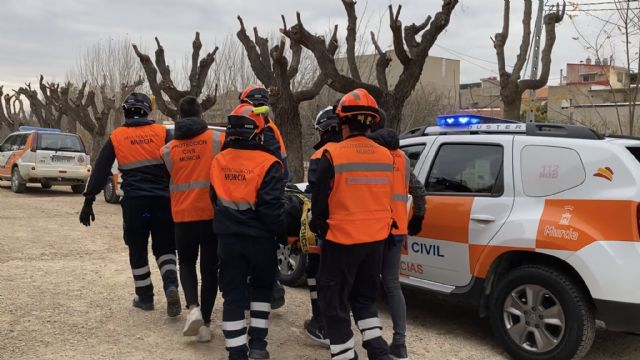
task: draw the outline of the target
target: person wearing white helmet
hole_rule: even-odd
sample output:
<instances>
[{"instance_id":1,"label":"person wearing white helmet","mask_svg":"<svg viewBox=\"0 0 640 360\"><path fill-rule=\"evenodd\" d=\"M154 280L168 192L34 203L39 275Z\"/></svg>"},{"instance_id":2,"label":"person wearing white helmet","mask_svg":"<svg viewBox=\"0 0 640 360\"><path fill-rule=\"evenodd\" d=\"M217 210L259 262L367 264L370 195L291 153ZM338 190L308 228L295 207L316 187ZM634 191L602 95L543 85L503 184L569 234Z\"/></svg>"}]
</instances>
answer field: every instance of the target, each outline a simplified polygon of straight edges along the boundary
<instances>
[{"instance_id":1,"label":"person wearing white helmet","mask_svg":"<svg viewBox=\"0 0 640 360\"><path fill-rule=\"evenodd\" d=\"M340 142L342 138L338 120L335 114L333 107L329 106L318 113L313 126L320 136L320 140L312 147L315 151L310 158L308 170L308 184L304 192L310 196L314 189L317 174L317 170L320 159L328 146ZM324 333L324 326L321 320L317 289L316 276L319 267L320 259L319 254L309 252L307 255L307 267L306 271L307 283L309 287L312 310L312 317L304 322L304 328L308 336L315 341L328 346L329 342Z\"/></svg>"}]
</instances>

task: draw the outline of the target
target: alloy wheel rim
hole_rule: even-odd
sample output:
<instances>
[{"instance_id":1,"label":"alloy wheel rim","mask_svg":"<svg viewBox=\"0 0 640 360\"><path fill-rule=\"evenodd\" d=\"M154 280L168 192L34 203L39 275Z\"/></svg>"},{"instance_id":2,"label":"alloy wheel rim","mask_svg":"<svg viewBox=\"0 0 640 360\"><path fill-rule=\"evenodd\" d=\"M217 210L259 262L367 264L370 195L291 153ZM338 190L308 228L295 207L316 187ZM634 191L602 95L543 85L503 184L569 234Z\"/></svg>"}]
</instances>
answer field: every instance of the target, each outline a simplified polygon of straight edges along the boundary
<instances>
[{"instance_id":1,"label":"alloy wheel rim","mask_svg":"<svg viewBox=\"0 0 640 360\"><path fill-rule=\"evenodd\" d=\"M512 341L528 351L536 353L548 352L558 346L565 332L566 320L563 308L557 298L548 290L542 286L531 284L524 284L513 290L505 300L503 308L504 325Z\"/></svg>"},{"instance_id":2,"label":"alloy wheel rim","mask_svg":"<svg viewBox=\"0 0 640 360\"><path fill-rule=\"evenodd\" d=\"M280 244L278 251L277 250L278 266L279 270L282 275L290 275L294 272L298 265L300 260L300 254L296 254L292 249L291 244L284 246Z\"/></svg>"}]
</instances>

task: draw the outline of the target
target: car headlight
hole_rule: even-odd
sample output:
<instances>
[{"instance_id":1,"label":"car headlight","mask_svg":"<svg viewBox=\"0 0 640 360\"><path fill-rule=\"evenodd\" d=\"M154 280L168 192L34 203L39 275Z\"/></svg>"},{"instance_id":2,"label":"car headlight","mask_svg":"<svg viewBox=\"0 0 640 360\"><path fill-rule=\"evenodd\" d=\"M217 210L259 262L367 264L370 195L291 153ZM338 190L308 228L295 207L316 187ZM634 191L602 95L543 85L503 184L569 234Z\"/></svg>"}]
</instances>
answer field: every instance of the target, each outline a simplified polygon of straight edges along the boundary
<instances>
[{"instance_id":1,"label":"car headlight","mask_svg":"<svg viewBox=\"0 0 640 360\"><path fill-rule=\"evenodd\" d=\"M77 157L77 161L79 164L83 164L86 160L84 155L80 155Z\"/></svg>"}]
</instances>

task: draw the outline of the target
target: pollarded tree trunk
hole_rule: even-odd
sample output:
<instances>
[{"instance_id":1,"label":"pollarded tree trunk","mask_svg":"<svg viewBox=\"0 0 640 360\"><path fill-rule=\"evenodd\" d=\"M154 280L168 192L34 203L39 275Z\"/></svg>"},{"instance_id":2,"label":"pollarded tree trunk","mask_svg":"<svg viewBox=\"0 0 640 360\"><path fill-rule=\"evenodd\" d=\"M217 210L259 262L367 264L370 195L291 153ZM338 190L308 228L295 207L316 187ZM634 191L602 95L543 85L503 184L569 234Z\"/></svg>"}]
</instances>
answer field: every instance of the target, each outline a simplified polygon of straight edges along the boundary
<instances>
[{"instance_id":1,"label":"pollarded tree trunk","mask_svg":"<svg viewBox=\"0 0 640 360\"><path fill-rule=\"evenodd\" d=\"M287 150L288 157L287 161L290 173L294 181L299 182L304 178L303 152L302 137L302 129L300 119L299 105L289 100L288 102L274 105L273 110L275 116L275 120L283 136ZM277 121L280 119L288 119L285 121Z\"/></svg>"},{"instance_id":2,"label":"pollarded tree trunk","mask_svg":"<svg viewBox=\"0 0 640 360\"><path fill-rule=\"evenodd\" d=\"M506 119L519 121L521 117L521 101L522 101L521 97L503 97L503 103L504 107L503 112L503 118Z\"/></svg>"},{"instance_id":3,"label":"pollarded tree trunk","mask_svg":"<svg viewBox=\"0 0 640 360\"><path fill-rule=\"evenodd\" d=\"M519 120L521 107L522 96L526 90L538 90L547 84L550 72L551 62L551 54L556 38L555 26L564 18L566 3L561 10L558 4L555 10L546 14L543 19L545 31L545 44L541 54L541 73L537 79L521 79L521 74L527 61L531 38L532 0L524 0L523 25L523 33L519 51L514 65L511 71L507 70L505 56L505 46L509 37L510 23L510 0L504 0L503 19L503 27L501 32L496 34L492 39L497 56L501 90L500 95L504 105L503 117L512 120Z\"/></svg>"}]
</instances>

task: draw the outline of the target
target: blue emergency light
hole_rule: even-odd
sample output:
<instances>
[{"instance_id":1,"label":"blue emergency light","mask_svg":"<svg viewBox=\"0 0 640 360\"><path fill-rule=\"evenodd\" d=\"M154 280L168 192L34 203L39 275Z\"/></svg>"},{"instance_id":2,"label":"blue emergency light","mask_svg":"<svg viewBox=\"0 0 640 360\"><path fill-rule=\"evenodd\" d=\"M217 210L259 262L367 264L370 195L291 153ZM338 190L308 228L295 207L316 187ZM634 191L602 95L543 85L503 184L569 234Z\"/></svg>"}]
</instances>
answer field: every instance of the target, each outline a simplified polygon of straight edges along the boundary
<instances>
[{"instance_id":1,"label":"blue emergency light","mask_svg":"<svg viewBox=\"0 0 640 360\"><path fill-rule=\"evenodd\" d=\"M436 121L436 125L441 127L464 126L473 125L478 124L482 122L480 118L474 116L468 115L443 115L437 117Z\"/></svg>"},{"instance_id":2,"label":"blue emergency light","mask_svg":"<svg viewBox=\"0 0 640 360\"><path fill-rule=\"evenodd\" d=\"M41 132L51 132L60 133L61 131L60 129L50 128L45 128L29 126L20 126L18 131L25 132L32 132L36 131Z\"/></svg>"},{"instance_id":3,"label":"blue emergency light","mask_svg":"<svg viewBox=\"0 0 640 360\"><path fill-rule=\"evenodd\" d=\"M457 127L481 124L511 123L516 123L517 121L503 119L484 116L479 115L459 114L454 114L450 115L441 115L436 118L436 126L443 127Z\"/></svg>"}]
</instances>

